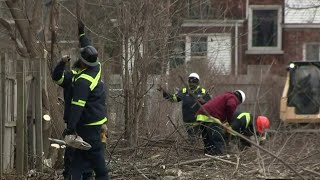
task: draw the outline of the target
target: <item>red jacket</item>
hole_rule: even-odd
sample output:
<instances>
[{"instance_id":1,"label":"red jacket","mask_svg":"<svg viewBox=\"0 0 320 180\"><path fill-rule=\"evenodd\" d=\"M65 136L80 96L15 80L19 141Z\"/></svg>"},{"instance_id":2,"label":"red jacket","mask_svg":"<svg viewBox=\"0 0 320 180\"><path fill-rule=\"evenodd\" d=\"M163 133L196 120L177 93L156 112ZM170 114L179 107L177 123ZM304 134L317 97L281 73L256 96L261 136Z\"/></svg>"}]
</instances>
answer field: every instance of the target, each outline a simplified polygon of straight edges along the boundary
<instances>
[{"instance_id":1,"label":"red jacket","mask_svg":"<svg viewBox=\"0 0 320 180\"><path fill-rule=\"evenodd\" d=\"M230 123L233 115L237 107L240 103L240 102L237 97L233 92L227 92L225 93L217 96L213 99L212 99L205 104L198 110L197 114L200 114L207 115L206 110L210 115L218 119L223 123L227 121ZM204 111L205 108L206 111Z\"/></svg>"}]
</instances>

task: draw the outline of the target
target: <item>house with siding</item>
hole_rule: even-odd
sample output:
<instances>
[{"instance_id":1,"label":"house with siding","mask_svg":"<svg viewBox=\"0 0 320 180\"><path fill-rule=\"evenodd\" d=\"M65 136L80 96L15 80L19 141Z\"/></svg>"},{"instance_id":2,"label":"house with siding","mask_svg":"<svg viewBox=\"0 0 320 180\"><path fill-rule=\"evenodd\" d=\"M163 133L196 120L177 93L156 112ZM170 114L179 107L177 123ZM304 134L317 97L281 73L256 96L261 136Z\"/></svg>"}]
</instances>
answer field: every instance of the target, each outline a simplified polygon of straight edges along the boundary
<instances>
[{"instance_id":1,"label":"house with siding","mask_svg":"<svg viewBox=\"0 0 320 180\"><path fill-rule=\"evenodd\" d=\"M320 19L319 5L319 1L276 0L228 0L217 2L206 0L198 0L194 1L190 0L187 4L186 12L181 27L181 34L185 41L184 49L185 53L184 59L186 63L197 61L206 60L210 67L218 70L219 74L230 75L246 74L250 65L271 65L271 72L281 75L286 75L285 68L288 62L292 61L309 60L319 60L319 44L320 32L318 31Z\"/></svg>"}]
</instances>

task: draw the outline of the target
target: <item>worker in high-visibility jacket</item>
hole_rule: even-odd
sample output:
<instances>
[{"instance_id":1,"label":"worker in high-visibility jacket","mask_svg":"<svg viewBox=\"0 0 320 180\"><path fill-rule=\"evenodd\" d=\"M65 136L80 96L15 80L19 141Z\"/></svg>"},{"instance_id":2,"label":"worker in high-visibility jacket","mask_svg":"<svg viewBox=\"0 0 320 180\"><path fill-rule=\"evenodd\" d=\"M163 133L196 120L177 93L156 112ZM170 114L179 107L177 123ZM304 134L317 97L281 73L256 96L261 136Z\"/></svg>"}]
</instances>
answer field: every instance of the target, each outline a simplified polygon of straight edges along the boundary
<instances>
[{"instance_id":1,"label":"worker in high-visibility jacket","mask_svg":"<svg viewBox=\"0 0 320 180\"><path fill-rule=\"evenodd\" d=\"M64 102L64 113L63 118L66 124L67 124L69 120L71 104L72 92L72 79L77 73L77 72L76 68L70 71L65 70L65 67L67 63L70 59L68 56L64 56L54 69L53 73L52 74L52 78L56 84L63 88ZM64 170L63 172L64 180L71 180L71 176L70 171L71 162L74 150L75 149L69 146L68 146L65 148L64 157ZM84 171L82 179L85 180L90 179L93 175L93 173L91 169L89 169Z\"/></svg>"},{"instance_id":2,"label":"worker in high-visibility jacket","mask_svg":"<svg viewBox=\"0 0 320 180\"><path fill-rule=\"evenodd\" d=\"M232 118L230 127L235 131L243 135L248 138L252 137L256 134L259 143L261 143L265 141L266 135L266 129L268 129L270 125L270 123L269 119L265 116L257 116L254 123L254 119L251 113L242 111L236 111L233 116ZM232 133L227 131L233 137L238 141L238 146L240 150L242 150L247 147L251 147L251 143L247 142L247 141L240 138L236 137L236 135Z\"/></svg>"},{"instance_id":3,"label":"worker in high-visibility jacket","mask_svg":"<svg viewBox=\"0 0 320 180\"><path fill-rule=\"evenodd\" d=\"M226 137L224 129L220 124L227 122L231 123L232 117L238 105L239 105L245 101L245 93L241 90L237 90L233 92L227 92L217 96L209 101L205 104L198 110L196 119L200 124L201 122L203 143L204 143L205 154L216 155L221 155L225 153L226 142L225 144Z\"/></svg>"},{"instance_id":4,"label":"worker in high-visibility jacket","mask_svg":"<svg viewBox=\"0 0 320 180\"><path fill-rule=\"evenodd\" d=\"M64 133L68 137L72 137L72 135L80 136L83 140L91 145L90 150L85 150L75 149L71 164L71 176L72 180L82 180L82 174L85 170L90 168L94 170L96 180L108 180L108 173L105 162L104 149L101 139L101 126L107 122L106 113L106 93L105 86L101 79L101 65L98 60L98 51L88 42L80 51L80 57L77 62L77 66L79 69L76 75L72 79L72 96L69 120L67 124L67 128ZM79 22L79 30L80 40L86 38L84 34L84 27L81 27L82 22Z\"/></svg>"},{"instance_id":5,"label":"worker in high-visibility jacket","mask_svg":"<svg viewBox=\"0 0 320 180\"><path fill-rule=\"evenodd\" d=\"M61 58L61 61L57 64L52 73L52 78L54 82L58 85L63 88L64 103L64 113L63 118L66 124L69 122L70 116L71 105L72 95L72 80L78 72L79 68L79 64L78 62L73 65L72 70L66 70L66 66L69 61L70 61L70 57L66 55ZM65 180L71 180L70 168L73 154L74 150L74 148L68 146L65 148L64 157L64 168L63 175ZM92 169L88 169L84 171L82 179L85 180L90 179L93 175ZM86 47L89 43L89 41L87 37L83 36L79 39L81 47Z\"/></svg>"},{"instance_id":6,"label":"worker in high-visibility jacket","mask_svg":"<svg viewBox=\"0 0 320 180\"><path fill-rule=\"evenodd\" d=\"M178 91L179 92L173 94L169 93L164 90L160 86L158 90L162 91L163 93L163 97L168 100L172 102L182 102L182 109L183 121L185 125L188 136L189 141L191 144L195 143L201 132L200 131L200 127L198 123L196 121L196 113L200 107L199 103L204 104L211 99L211 97L206 89L200 86L200 78L198 74L196 73L191 73L188 78L188 87L184 87Z\"/></svg>"}]
</instances>

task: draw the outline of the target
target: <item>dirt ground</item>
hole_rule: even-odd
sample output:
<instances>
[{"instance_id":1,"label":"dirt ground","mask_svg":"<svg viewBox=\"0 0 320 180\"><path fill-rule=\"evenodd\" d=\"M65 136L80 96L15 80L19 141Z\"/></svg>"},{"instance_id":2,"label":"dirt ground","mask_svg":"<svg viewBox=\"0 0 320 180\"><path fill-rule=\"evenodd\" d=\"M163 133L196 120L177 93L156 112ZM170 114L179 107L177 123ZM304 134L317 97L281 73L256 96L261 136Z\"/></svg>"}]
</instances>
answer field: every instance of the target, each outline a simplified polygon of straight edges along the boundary
<instances>
[{"instance_id":1,"label":"dirt ground","mask_svg":"<svg viewBox=\"0 0 320 180\"><path fill-rule=\"evenodd\" d=\"M217 157L209 157L204 155L201 142L194 146L190 146L185 142L179 139L146 139L142 141L140 146L135 148L126 148L127 142L121 139L115 140L111 140L108 148L108 156L111 179L122 180L158 179L165 180L187 180L228 179L320 179L320 134L319 127L313 127L310 132L308 128L302 127L289 128L282 128L268 133L268 140L262 147L283 160L286 165L281 162L267 153L254 147L251 147L243 151L239 151L235 143L230 143L228 155ZM289 166L294 170L290 170Z\"/></svg>"},{"instance_id":2,"label":"dirt ground","mask_svg":"<svg viewBox=\"0 0 320 180\"><path fill-rule=\"evenodd\" d=\"M279 161L264 152L260 151L253 147L241 152L235 151L226 156L214 158L205 156L202 151L200 146L196 147L196 150L181 143L169 141L147 142L135 153L133 150L119 147L114 149L110 164L111 169L110 176L114 179L162 179L166 180L175 179L185 180L198 179L278 179L302 179ZM267 149L278 156L295 169L299 174L307 179L320 179L320 156L318 135L310 134L294 134L287 137L281 137L276 140L266 143L263 147Z\"/></svg>"},{"instance_id":3,"label":"dirt ground","mask_svg":"<svg viewBox=\"0 0 320 180\"><path fill-rule=\"evenodd\" d=\"M301 131L307 131L303 128L279 129L268 134L268 140L262 147L282 159L287 165L284 164L267 153L263 151L259 150L255 147L251 147L241 152L237 148L237 146L232 142L229 147L229 152L226 156L210 157L204 155L201 140L197 145L191 146L179 136L175 137L161 139L151 138L141 138L139 147L129 148L127 142L117 135L111 135L107 149L107 156L109 175L113 180L145 180L149 179L158 180L207 180L216 179L220 180L239 179L300 179L320 179L320 135L319 128L317 127L310 132L299 132ZM27 179L57 179L61 178L61 169L57 169L49 172L42 173ZM14 176L6 176L6 179L20 179ZM288 166L294 169L294 171L290 170Z\"/></svg>"}]
</instances>

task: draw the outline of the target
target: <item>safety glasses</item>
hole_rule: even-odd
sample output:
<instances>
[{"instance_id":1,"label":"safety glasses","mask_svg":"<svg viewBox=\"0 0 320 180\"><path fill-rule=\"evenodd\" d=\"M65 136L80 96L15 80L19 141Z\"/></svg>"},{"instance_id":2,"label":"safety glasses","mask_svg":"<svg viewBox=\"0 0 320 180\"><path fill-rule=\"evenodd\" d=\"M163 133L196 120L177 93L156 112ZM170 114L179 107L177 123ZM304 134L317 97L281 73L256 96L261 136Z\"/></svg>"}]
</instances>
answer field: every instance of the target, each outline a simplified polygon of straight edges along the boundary
<instances>
[{"instance_id":1,"label":"safety glasses","mask_svg":"<svg viewBox=\"0 0 320 180\"><path fill-rule=\"evenodd\" d=\"M198 83L199 81L199 79L191 77L191 78L188 79L188 82L191 83Z\"/></svg>"}]
</instances>

